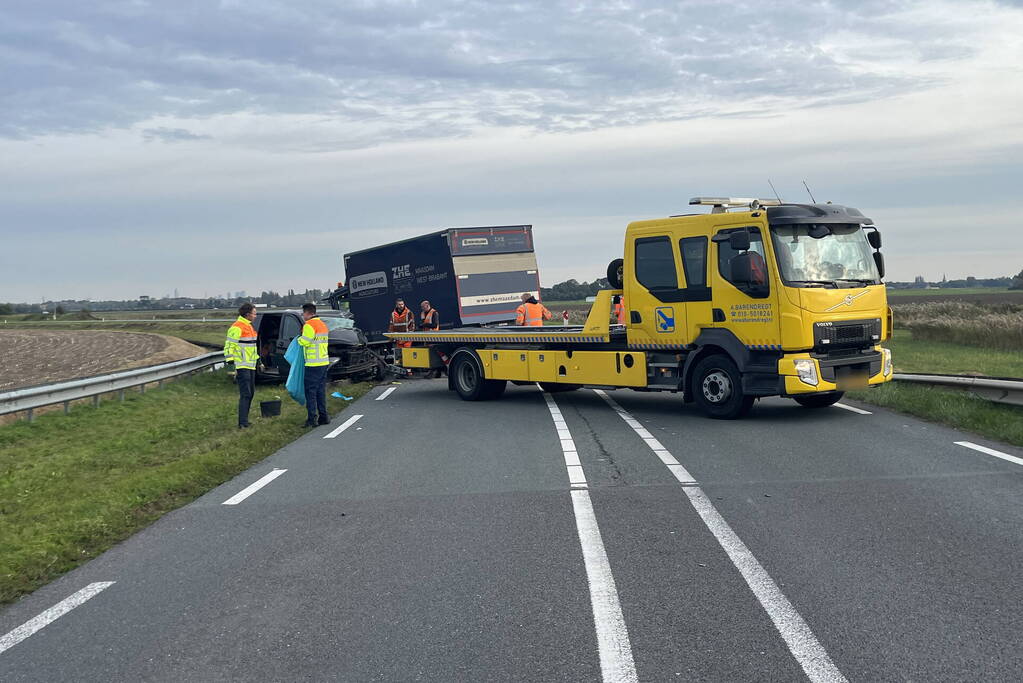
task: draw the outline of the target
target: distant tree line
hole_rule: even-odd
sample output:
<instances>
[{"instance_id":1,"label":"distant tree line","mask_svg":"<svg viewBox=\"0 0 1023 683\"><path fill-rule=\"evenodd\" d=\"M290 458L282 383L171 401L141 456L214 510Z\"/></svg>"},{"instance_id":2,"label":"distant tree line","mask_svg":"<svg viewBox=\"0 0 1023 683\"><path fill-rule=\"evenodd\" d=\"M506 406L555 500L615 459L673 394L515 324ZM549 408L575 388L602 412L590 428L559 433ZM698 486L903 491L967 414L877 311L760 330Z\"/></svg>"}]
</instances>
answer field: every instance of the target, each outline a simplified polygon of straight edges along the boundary
<instances>
[{"instance_id":1,"label":"distant tree line","mask_svg":"<svg viewBox=\"0 0 1023 683\"><path fill-rule=\"evenodd\" d=\"M572 279L556 284L549 288L541 287L540 294L542 300L549 301L566 301L583 300L591 296L595 296L599 290L611 289L606 278L601 278L591 282L582 282Z\"/></svg>"},{"instance_id":2,"label":"distant tree line","mask_svg":"<svg viewBox=\"0 0 1023 683\"><path fill-rule=\"evenodd\" d=\"M978 278L971 276L961 279L948 280L944 277L941 281L929 282L921 275L917 275L912 282L905 282L887 281L887 286L893 289L949 288L953 289L964 288L1001 288L1020 289L1015 285L1020 279L1020 275L995 278Z\"/></svg>"}]
</instances>

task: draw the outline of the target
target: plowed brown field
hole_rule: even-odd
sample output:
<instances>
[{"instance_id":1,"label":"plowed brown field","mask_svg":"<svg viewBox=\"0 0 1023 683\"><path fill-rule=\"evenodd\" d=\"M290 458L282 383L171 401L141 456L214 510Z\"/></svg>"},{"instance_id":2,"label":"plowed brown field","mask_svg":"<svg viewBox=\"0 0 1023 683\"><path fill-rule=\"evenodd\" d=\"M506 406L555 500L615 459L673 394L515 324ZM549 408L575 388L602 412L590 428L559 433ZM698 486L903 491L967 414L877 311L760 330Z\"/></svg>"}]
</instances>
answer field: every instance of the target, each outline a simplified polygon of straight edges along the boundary
<instances>
[{"instance_id":1,"label":"plowed brown field","mask_svg":"<svg viewBox=\"0 0 1023 683\"><path fill-rule=\"evenodd\" d=\"M174 361L203 354L206 350L177 338L154 334L98 331L48 330L0 330L0 393L19 388L103 374L120 370Z\"/></svg>"}]
</instances>

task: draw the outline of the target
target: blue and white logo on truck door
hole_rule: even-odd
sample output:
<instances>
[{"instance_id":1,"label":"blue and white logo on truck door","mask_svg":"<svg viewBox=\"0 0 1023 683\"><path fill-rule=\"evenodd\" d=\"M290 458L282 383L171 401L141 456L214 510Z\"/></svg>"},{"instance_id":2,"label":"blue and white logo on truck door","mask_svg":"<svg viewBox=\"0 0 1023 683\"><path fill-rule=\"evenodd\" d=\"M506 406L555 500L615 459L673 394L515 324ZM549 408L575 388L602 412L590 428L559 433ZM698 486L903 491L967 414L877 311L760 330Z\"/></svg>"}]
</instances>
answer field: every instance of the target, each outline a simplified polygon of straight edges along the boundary
<instances>
[{"instance_id":1,"label":"blue and white logo on truck door","mask_svg":"<svg viewBox=\"0 0 1023 683\"><path fill-rule=\"evenodd\" d=\"M675 331L675 316L673 307L657 307L655 310L655 320L656 328L658 333L670 333Z\"/></svg>"}]
</instances>

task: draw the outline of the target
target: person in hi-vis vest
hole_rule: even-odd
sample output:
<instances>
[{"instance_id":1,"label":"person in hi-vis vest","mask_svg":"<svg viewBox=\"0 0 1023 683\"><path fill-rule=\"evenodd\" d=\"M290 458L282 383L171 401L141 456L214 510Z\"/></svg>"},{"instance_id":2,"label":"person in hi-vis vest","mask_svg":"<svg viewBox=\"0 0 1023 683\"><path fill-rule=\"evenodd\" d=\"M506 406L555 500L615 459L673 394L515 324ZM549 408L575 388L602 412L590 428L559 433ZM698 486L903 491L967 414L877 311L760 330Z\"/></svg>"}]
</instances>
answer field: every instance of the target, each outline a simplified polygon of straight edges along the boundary
<instances>
[{"instance_id":1,"label":"person in hi-vis vest","mask_svg":"<svg viewBox=\"0 0 1023 683\"><path fill-rule=\"evenodd\" d=\"M522 303L516 311L516 325L523 326L542 326L544 320L552 320L552 313L544 306L530 293L523 293L521 296Z\"/></svg>"},{"instance_id":2,"label":"person in hi-vis vest","mask_svg":"<svg viewBox=\"0 0 1023 683\"><path fill-rule=\"evenodd\" d=\"M305 368L304 385L307 413L306 427L329 424L330 420L326 406L325 387L329 365L328 344L329 331L326 325L316 314L317 310L315 304L307 303L302 306L302 316L305 321L298 343L303 347Z\"/></svg>"},{"instance_id":3,"label":"person in hi-vis vest","mask_svg":"<svg viewBox=\"0 0 1023 683\"><path fill-rule=\"evenodd\" d=\"M251 303L244 303L239 308L239 318L228 328L224 349L225 361L234 363L236 383L239 389L238 420L238 428L246 428L250 426L248 418L252 399L254 394L256 365L258 360L257 335L251 323L257 316L255 306Z\"/></svg>"}]
</instances>

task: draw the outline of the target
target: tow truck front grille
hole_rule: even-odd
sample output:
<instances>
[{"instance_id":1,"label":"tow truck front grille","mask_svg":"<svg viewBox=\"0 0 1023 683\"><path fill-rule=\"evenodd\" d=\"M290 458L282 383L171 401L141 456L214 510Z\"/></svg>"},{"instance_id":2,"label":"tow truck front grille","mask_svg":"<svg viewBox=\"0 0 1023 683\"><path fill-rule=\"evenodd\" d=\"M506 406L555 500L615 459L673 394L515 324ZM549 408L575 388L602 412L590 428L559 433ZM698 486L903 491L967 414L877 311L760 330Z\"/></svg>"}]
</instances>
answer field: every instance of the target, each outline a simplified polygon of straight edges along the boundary
<instances>
[{"instance_id":1,"label":"tow truck front grille","mask_svg":"<svg viewBox=\"0 0 1023 683\"><path fill-rule=\"evenodd\" d=\"M836 347L860 347L872 345L880 341L881 327L881 320L877 319L848 321L822 322L814 323L814 346L819 350L824 350Z\"/></svg>"}]
</instances>

